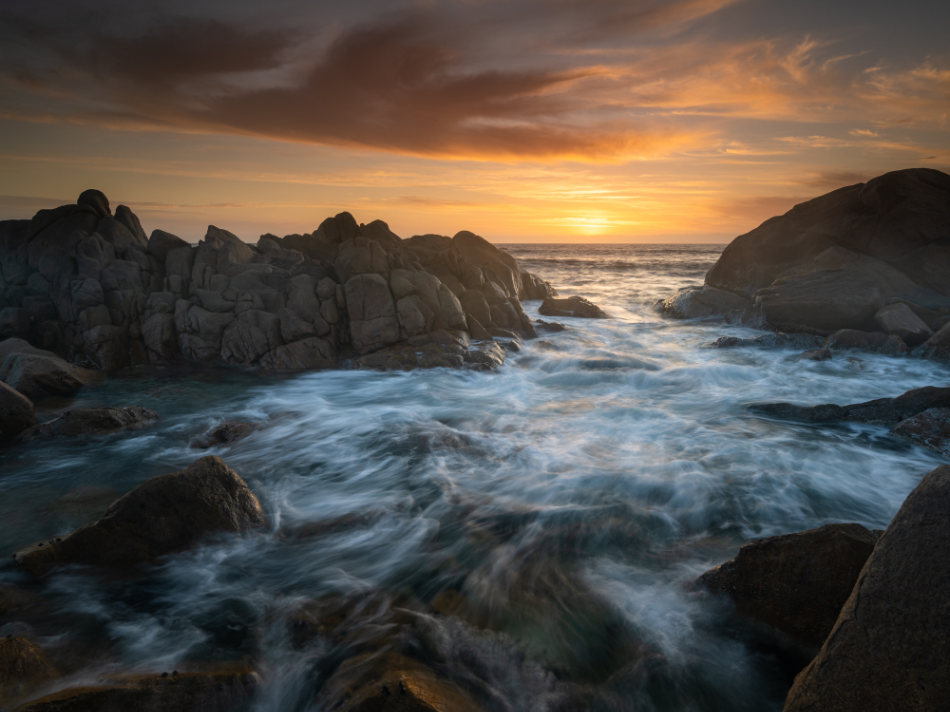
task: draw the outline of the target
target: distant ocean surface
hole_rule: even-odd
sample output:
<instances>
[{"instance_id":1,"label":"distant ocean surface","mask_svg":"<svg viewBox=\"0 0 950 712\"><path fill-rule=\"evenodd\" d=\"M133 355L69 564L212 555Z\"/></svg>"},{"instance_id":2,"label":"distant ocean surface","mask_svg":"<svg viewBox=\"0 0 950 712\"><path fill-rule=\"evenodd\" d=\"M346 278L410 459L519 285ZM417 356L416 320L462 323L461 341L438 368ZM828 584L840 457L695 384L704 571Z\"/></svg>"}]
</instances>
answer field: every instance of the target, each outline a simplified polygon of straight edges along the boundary
<instances>
[{"instance_id":1,"label":"distant ocean surface","mask_svg":"<svg viewBox=\"0 0 950 712\"><path fill-rule=\"evenodd\" d=\"M73 634L89 641L90 675L115 669L166 670L188 661L252 659L262 672L261 711L320 709L312 702L323 657L334 654L332 641L295 648L280 621L298 606L329 596L382 597L364 623L388 619L385 601L413 601L440 632L440 665L470 668L479 681L497 694L497 710L568 709L579 689L589 709L724 712L781 710L788 671L732 629L723 603L690 587L698 574L730 558L749 539L849 521L883 529L920 478L940 462L933 454L889 438L886 428L865 424L818 427L768 421L747 411L748 402L784 400L805 404L858 402L946 381L946 368L934 362L861 353L822 362L795 359L797 350L717 349L708 345L721 335L756 336L756 330L714 323L665 321L652 304L703 278L722 245L503 245L524 267L552 283L562 295L583 295L607 310L610 320L555 319L569 328L528 341L495 373L446 370L404 372L328 371L281 378L228 370L183 380L173 374L120 378L81 392L77 404L142 405L160 414L159 425L117 440L53 442L47 446L5 451L0 466L0 540L4 551L66 532L94 518L112 498L156 474L182 468L202 454L188 444L213 424L236 419L261 422L262 428L245 439L212 450L249 481L271 518L270 532L227 540L168 558L135 585L71 569L54 574L41 585L51 613L32 625L39 643L55 646ZM23 583L7 559L0 580ZM438 602L463 601L458 615ZM307 524L311 536L287 535ZM537 317L538 302L527 302L528 315Z\"/></svg>"}]
</instances>

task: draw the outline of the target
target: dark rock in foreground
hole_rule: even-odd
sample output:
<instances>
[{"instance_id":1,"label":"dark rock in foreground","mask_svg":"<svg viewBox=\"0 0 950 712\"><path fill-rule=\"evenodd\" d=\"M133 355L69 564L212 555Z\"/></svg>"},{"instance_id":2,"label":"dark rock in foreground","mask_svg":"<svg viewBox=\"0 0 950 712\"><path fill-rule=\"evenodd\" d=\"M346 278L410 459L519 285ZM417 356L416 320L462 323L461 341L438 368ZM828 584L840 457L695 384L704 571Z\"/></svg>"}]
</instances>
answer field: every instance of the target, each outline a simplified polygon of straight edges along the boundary
<instances>
[{"instance_id":1,"label":"dark rock in foreground","mask_svg":"<svg viewBox=\"0 0 950 712\"><path fill-rule=\"evenodd\" d=\"M920 168L891 172L864 183L845 187L798 205L783 216L771 218L752 231L733 240L706 276L704 287L687 288L661 305L661 310L672 318L718 316L784 331L829 334L845 328L893 335L914 347L950 321L950 176L937 170Z\"/></svg>"},{"instance_id":2,"label":"dark rock in foreground","mask_svg":"<svg viewBox=\"0 0 950 712\"><path fill-rule=\"evenodd\" d=\"M34 406L31 400L18 391L0 380L0 438L13 438L36 423Z\"/></svg>"},{"instance_id":3,"label":"dark rock in foreground","mask_svg":"<svg viewBox=\"0 0 950 712\"><path fill-rule=\"evenodd\" d=\"M107 372L131 365L176 363L231 364L283 371L329 368L395 346L406 346L442 331L464 332L481 339L499 335L534 336L534 328L521 307L521 298L540 299L554 294L549 284L521 270L516 260L473 233L461 232L451 238L429 234L402 240L380 221L360 225L346 212L324 221L314 233L281 237L263 235L256 245L247 244L231 233L211 225L198 246L157 229L147 238L133 212L121 205L111 214L107 198L98 191L85 191L76 204L38 212L33 219L0 222L0 334L17 335L76 361L88 360ZM31 392L7 379L11 384L32 398Z\"/></svg>"},{"instance_id":4,"label":"dark rock in foreground","mask_svg":"<svg viewBox=\"0 0 950 712\"><path fill-rule=\"evenodd\" d=\"M828 637L815 659L798 675L785 703L784 712L932 712L945 709L950 698L950 598L950 516L950 467L944 465L929 473L907 499L877 544Z\"/></svg>"},{"instance_id":5,"label":"dark rock in foreground","mask_svg":"<svg viewBox=\"0 0 950 712\"><path fill-rule=\"evenodd\" d=\"M565 298L546 298L539 307L539 313L546 316L591 318L606 318L607 314L599 307L588 300L577 295Z\"/></svg>"},{"instance_id":6,"label":"dark rock in foreground","mask_svg":"<svg viewBox=\"0 0 950 712\"><path fill-rule=\"evenodd\" d=\"M758 414L779 419L811 423L828 423L849 421L894 424L932 408L950 408L950 387L942 388L929 386L912 390L894 398L885 398L849 405L824 404L815 406L801 406L789 403L757 403L749 406L750 410Z\"/></svg>"},{"instance_id":7,"label":"dark rock in foreground","mask_svg":"<svg viewBox=\"0 0 950 712\"><path fill-rule=\"evenodd\" d=\"M219 458L211 456L199 459L185 470L155 477L132 490L111 505L101 519L64 537L37 543L15 553L16 562L32 574L41 575L57 563L75 563L114 567L123 567L150 561L162 555L182 550L196 543L203 537L216 532L240 532L265 525L265 518L258 499L242 479Z\"/></svg>"},{"instance_id":8,"label":"dark rock in foreground","mask_svg":"<svg viewBox=\"0 0 950 712\"><path fill-rule=\"evenodd\" d=\"M24 441L57 437L96 436L131 430L137 430L152 424L158 420L158 414L140 406L124 407L82 408L68 410L54 420L37 425L21 433L18 439Z\"/></svg>"},{"instance_id":9,"label":"dark rock in foreground","mask_svg":"<svg viewBox=\"0 0 950 712\"><path fill-rule=\"evenodd\" d=\"M944 407L927 409L902 421L891 429L892 434L932 449L946 456L950 456L950 408Z\"/></svg>"},{"instance_id":10,"label":"dark rock in foreground","mask_svg":"<svg viewBox=\"0 0 950 712\"><path fill-rule=\"evenodd\" d=\"M766 624L816 648L825 640L875 544L877 536L859 524L833 524L809 531L757 540L742 546L734 559L702 575L700 583L711 590L728 594L741 614Z\"/></svg>"},{"instance_id":11,"label":"dark rock in foreground","mask_svg":"<svg viewBox=\"0 0 950 712\"><path fill-rule=\"evenodd\" d=\"M19 708L20 712L124 712L131 709L140 712L234 712L251 709L253 696L260 684L257 674L249 670L219 670L208 672L192 672L107 676L93 684L70 688L30 701Z\"/></svg>"},{"instance_id":12,"label":"dark rock in foreground","mask_svg":"<svg viewBox=\"0 0 950 712\"><path fill-rule=\"evenodd\" d=\"M27 638L9 635L0 639L0 704L5 704L10 701L21 697L42 684L58 677L58 672L43 651Z\"/></svg>"}]
</instances>

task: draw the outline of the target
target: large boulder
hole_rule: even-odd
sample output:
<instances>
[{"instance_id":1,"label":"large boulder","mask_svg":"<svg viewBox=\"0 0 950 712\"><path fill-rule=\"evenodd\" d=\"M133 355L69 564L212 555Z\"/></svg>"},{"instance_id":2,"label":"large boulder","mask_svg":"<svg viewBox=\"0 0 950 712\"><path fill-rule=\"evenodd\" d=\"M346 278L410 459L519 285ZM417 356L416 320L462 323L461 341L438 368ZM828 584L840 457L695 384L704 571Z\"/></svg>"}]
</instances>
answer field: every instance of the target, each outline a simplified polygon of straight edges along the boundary
<instances>
[{"instance_id":1,"label":"large boulder","mask_svg":"<svg viewBox=\"0 0 950 712\"><path fill-rule=\"evenodd\" d=\"M950 322L948 322L924 343L920 349L920 354L926 357L944 361L950 361Z\"/></svg>"},{"instance_id":2,"label":"large boulder","mask_svg":"<svg viewBox=\"0 0 950 712\"><path fill-rule=\"evenodd\" d=\"M950 696L950 597L950 516L950 466L942 466L928 474L906 500L878 542L817 656L796 678L785 703L784 712L893 712L930 712L945 709Z\"/></svg>"},{"instance_id":3,"label":"large boulder","mask_svg":"<svg viewBox=\"0 0 950 712\"><path fill-rule=\"evenodd\" d=\"M920 168L892 172L864 183L845 187L798 205L783 216L771 218L752 231L733 240L707 274L704 290L687 292L667 302L666 311L670 316L681 317L736 314L742 299L754 305L755 317L775 329L826 334L842 329L881 331L907 338L912 345L950 320L950 284L945 277L950 266L950 176L937 170ZM724 292L735 298L715 297Z\"/></svg>"},{"instance_id":4,"label":"large boulder","mask_svg":"<svg viewBox=\"0 0 950 712\"><path fill-rule=\"evenodd\" d=\"M90 376L86 370L73 365L53 354L46 355L33 353L14 352L6 356L0 364L0 379L24 395L34 400L45 397L73 395L89 382Z\"/></svg>"},{"instance_id":5,"label":"large boulder","mask_svg":"<svg viewBox=\"0 0 950 712\"><path fill-rule=\"evenodd\" d=\"M735 558L700 576L700 583L711 590L726 593L733 601L741 614L775 628L817 649L825 640L875 544L877 536L859 524L832 524L808 531L756 540L741 547Z\"/></svg>"},{"instance_id":6,"label":"large boulder","mask_svg":"<svg viewBox=\"0 0 950 712\"><path fill-rule=\"evenodd\" d=\"M945 456L950 456L950 407L929 408L901 421L891 429L891 433L899 437L927 447Z\"/></svg>"},{"instance_id":7,"label":"large boulder","mask_svg":"<svg viewBox=\"0 0 950 712\"><path fill-rule=\"evenodd\" d=\"M34 575L42 574L57 563L77 563L110 567L122 567L150 561L162 555L182 550L194 544L207 535L219 532L239 532L263 526L265 517L258 499L241 478L219 458L211 456L197 460L185 470L155 477L140 485L113 503L99 520L63 537L37 543L15 553L18 564Z\"/></svg>"}]
</instances>

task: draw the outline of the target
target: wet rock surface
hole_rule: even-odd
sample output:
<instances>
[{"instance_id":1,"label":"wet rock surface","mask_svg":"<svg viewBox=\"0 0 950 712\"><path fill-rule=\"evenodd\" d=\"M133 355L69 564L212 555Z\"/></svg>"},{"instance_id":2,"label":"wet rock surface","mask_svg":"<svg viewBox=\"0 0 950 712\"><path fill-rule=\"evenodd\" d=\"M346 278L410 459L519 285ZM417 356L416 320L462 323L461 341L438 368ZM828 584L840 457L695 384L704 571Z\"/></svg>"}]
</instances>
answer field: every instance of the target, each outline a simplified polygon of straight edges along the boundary
<instances>
[{"instance_id":1,"label":"wet rock surface","mask_svg":"<svg viewBox=\"0 0 950 712\"><path fill-rule=\"evenodd\" d=\"M946 595L950 582L950 521L946 514L950 506L950 467L942 466L928 474L906 500L880 539L860 575L831 632L815 659L798 675L785 703L785 712L823 711L827 712L905 710L909 712L943 709L950 698L950 678L947 674L947 662L950 658L950 607Z\"/></svg>"},{"instance_id":2,"label":"wet rock surface","mask_svg":"<svg viewBox=\"0 0 950 712\"><path fill-rule=\"evenodd\" d=\"M109 567L123 567L151 561L159 556L187 548L206 536L219 532L235 533L262 526L266 522L259 501L243 480L219 458L210 456L198 460L185 470L152 478L114 502L99 520L68 535L40 542L15 553L16 563L32 574L41 575L57 564L76 563Z\"/></svg>"},{"instance_id":3,"label":"wet rock surface","mask_svg":"<svg viewBox=\"0 0 950 712\"><path fill-rule=\"evenodd\" d=\"M815 648L822 644L835 622L878 538L876 534L857 524L832 524L814 530L757 540L742 546L735 558L702 575L698 583L713 591L725 593L733 600L739 613L777 629Z\"/></svg>"},{"instance_id":4,"label":"wet rock surface","mask_svg":"<svg viewBox=\"0 0 950 712\"><path fill-rule=\"evenodd\" d=\"M862 184L845 187L798 205L783 216L773 218L729 244L708 274L702 287L690 287L659 305L662 312L676 319L714 315L784 331L827 335L845 329L889 334L915 347L950 321L950 286L945 277L950 267L950 176L939 171L923 168L891 172Z\"/></svg>"},{"instance_id":5,"label":"wet rock surface","mask_svg":"<svg viewBox=\"0 0 950 712\"><path fill-rule=\"evenodd\" d=\"M0 705L21 698L43 684L54 679L60 675L45 653L33 642L26 637L10 635L0 638Z\"/></svg>"},{"instance_id":6,"label":"wet rock surface","mask_svg":"<svg viewBox=\"0 0 950 712\"><path fill-rule=\"evenodd\" d=\"M607 314L599 307L583 297L573 296L565 298L546 298L539 307L539 313L546 316L592 318L606 318Z\"/></svg>"},{"instance_id":7,"label":"wet rock surface","mask_svg":"<svg viewBox=\"0 0 950 712\"><path fill-rule=\"evenodd\" d=\"M950 456L950 407L936 407L924 410L902 421L891 429L891 433L897 436L924 446L946 456Z\"/></svg>"},{"instance_id":8,"label":"wet rock surface","mask_svg":"<svg viewBox=\"0 0 950 712\"><path fill-rule=\"evenodd\" d=\"M895 398L885 398L849 405L824 404L813 406L804 406L788 403L759 403L750 405L748 409L760 415L779 419L810 423L830 423L847 421L895 424L930 409L950 407L950 388L945 388L929 386L911 390Z\"/></svg>"},{"instance_id":9,"label":"wet rock surface","mask_svg":"<svg viewBox=\"0 0 950 712\"><path fill-rule=\"evenodd\" d=\"M534 329L519 300L552 297L554 290L539 278L522 271L514 258L473 233L461 232L453 237L427 235L401 240L381 221L360 225L346 212L324 221L313 233L280 237L265 234L254 246L213 225L196 246L158 229L147 239L135 215L123 205L112 215L107 198L95 190L84 192L76 204L39 212L32 220L0 222L0 287L0 333L21 337L73 360L88 360L101 370L112 371L128 366L182 362L258 366L275 372L327 368L414 340L439 341L429 335L443 331L464 331L479 338L502 335L535 336ZM51 367L42 354L22 354L3 364L0 377L25 394L74 392L77 387L64 373L42 379L29 374ZM400 368L417 366L403 357ZM442 365L461 365L451 358Z\"/></svg>"},{"instance_id":10,"label":"wet rock surface","mask_svg":"<svg viewBox=\"0 0 950 712\"><path fill-rule=\"evenodd\" d=\"M0 380L0 438L10 439L36 424L36 417L33 402L21 393Z\"/></svg>"},{"instance_id":11,"label":"wet rock surface","mask_svg":"<svg viewBox=\"0 0 950 712\"><path fill-rule=\"evenodd\" d=\"M159 419L155 412L140 406L123 407L81 408L67 410L55 419L24 430L17 439L22 442L59 437L100 436L130 430L138 430L154 423Z\"/></svg>"}]
</instances>

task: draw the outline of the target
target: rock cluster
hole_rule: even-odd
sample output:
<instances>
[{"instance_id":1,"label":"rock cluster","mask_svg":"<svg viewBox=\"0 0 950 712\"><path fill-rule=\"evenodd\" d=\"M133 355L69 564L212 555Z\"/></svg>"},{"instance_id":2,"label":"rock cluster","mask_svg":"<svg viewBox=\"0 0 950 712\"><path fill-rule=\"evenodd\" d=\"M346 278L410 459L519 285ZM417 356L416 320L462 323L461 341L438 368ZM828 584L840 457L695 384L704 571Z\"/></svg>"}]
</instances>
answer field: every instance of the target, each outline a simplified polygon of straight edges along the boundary
<instances>
[{"instance_id":1,"label":"rock cluster","mask_svg":"<svg viewBox=\"0 0 950 712\"><path fill-rule=\"evenodd\" d=\"M75 204L38 212L33 219L0 222L0 334L17 336L74 360L87 360L106 372L136 364L161 364L179 361L250 366L286 371L336 366L348 358L365 356L391 346L431 344L433 334L465 334L480 340L496 336L531 336L535 333L518 300L544 298L554 293L548 284L521 270L513 258L472 233L461 232L452 238L427 234L402 241L380 220L361 226L346 212L324 221L314 233L281 237L266 234L253 246L212 225L197 246L159 229L146 236L137 217L124 205L111 212L108 199L98 190L86 190ZM15 372L19 365L4 364L5 373Z\"/></svg>"},{"instance_id":2,"label":"rock cluster","mask_svg":"<svg viewBox=\"0 0 950 712\"><path fill-rule=\"evenodd\" d=\"M950 175L931 169L908 169L885 174L866 183L845 187L796 206L783 216L773 218L729 244L708 274L702 287L690 287L660 305L663 313L679 318L716 316L786 331L827 335L845 329L894 335L911 348L924 343L924 355L946 358L948 331L934 344L928 343L950 320Z\"/></svg>"}]
</instances>

